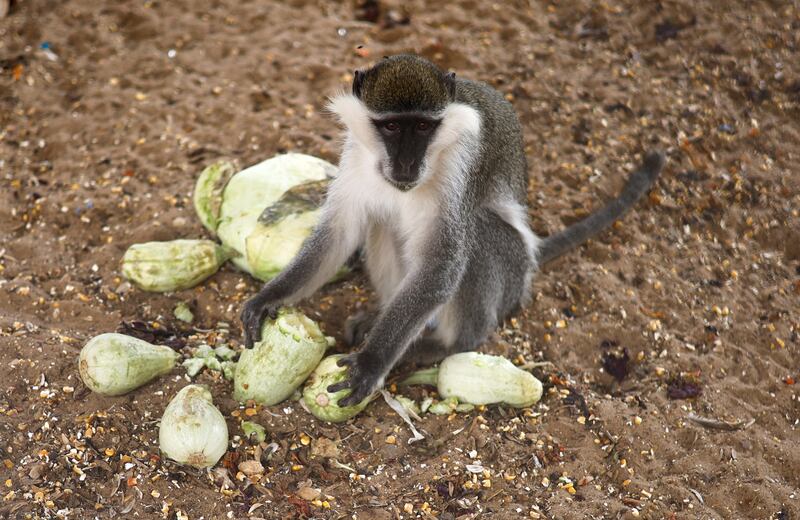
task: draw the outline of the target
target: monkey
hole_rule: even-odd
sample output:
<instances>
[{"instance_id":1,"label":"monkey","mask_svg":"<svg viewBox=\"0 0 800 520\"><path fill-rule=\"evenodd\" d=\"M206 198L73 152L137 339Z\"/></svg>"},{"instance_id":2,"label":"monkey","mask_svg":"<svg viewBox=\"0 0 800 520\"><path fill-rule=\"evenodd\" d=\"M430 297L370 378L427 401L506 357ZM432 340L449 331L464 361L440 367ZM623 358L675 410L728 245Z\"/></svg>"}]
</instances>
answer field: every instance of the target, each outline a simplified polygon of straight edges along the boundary
<instances>
[{"instance_id":1,"label":"monkey","mask_svg":"<svg viewBox=\"0 0 800 520\"><path fill-rule=\"evenodd\" d=\"M352 91L331 97L329 108L346 130L338 171L327 191L319 222L288 266L245 304L241 316L247 349L260 339L261 320L276 317L278 308L310 296L333 276L358 248L363 247L367 274L379 300L376 311L349 318L344 338L358 349L338 360L349 371L346 380L328 387L328 391L352 390L337 403L345 407L359 402L381 387L390 370L403 359L432 364L451 354L476 349L503 320L530 302L532 279L539 266L558 257L600 232L629 210L652 185L664 165L663 154L652 152L630 177L620 195L598 211L558 233L542 239L530 228L527 205L528 173L521 126L512 106L498 91L485 83L459 78L419 56L406 54L383 58L368 69L354 72Z\"/></svg>"}]
</instances>

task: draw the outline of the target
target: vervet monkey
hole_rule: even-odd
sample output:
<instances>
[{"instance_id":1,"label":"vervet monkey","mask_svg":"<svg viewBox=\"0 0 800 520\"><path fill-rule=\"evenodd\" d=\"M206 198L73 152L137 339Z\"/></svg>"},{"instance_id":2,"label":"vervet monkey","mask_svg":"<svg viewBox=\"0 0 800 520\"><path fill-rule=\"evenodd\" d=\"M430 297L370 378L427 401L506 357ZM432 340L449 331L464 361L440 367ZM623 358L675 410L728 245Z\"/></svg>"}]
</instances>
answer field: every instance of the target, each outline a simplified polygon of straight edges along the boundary
<instances>
[{"instance_id":1,"label":"vervet monkey","mask_svg":"<svg viewBox=\"0 0 800 520\"><path fill-rule=\"evenodd\" d=\"M630 178L621 195L599 211L554 236L540 240L529 228L527 206L528 173L520 124L510 103L488 84L457 78L419 56L401 55L385 58L368 70L355 72L351 93L331 98L330 108L345 128L345 141L337 175L330 185L319 223L290 264L245 305L242 315L246 348L259 340L262 319L275 316L278 308L309 296L325 283L358 248L364 246L367 272L380 300L377 311L349 320L346 337L361 348L338 362L350 368L347 380L329 387L329 391L353 390L339 405L356 404L380 387L391 368L403 358L421 363L433 363L450 354L474 349L508 316L530 300L532 277L538 266L558 256L598 233L626 212L649 189L663 167L663 155L653 152Z\"/></svg>"}]
</instances>

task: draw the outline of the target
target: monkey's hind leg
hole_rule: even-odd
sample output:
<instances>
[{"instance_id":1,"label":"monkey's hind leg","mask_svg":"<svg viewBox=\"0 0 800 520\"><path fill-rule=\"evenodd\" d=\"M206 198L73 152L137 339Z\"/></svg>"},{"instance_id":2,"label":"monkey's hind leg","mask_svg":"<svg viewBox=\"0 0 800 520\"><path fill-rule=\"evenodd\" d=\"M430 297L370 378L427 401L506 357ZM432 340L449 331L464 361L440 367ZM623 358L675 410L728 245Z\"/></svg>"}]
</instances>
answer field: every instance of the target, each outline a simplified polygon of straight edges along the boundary
<instances>
[{"instance_id":1,"label":"monkey's hind leg","mask_svg":"<svg viewBox=\"0 0 800 520\"><path fill-rule=\"evenodd\" d=\"M409 348L404 355L402 364L428 365L436 363L452 354L476 350L501 321L517 310L528 294L533 265L523 240L518 231L493 212L486 212L478 221L478 236L484 237L483 241L474 247L467 269L456 294L438 313L436 329L424 333Z\"/></svg>"},{"instance_id":2,"label":"monkey's hind leg","mask_svg":"<svg viewBox=\"0 0 800 520\"><path fill-rule=\"evenodd\" d=\"M439 340L429 335L424 335L409 346L398 365L409 368L414 367L426 367L438 363L453 352L444 344Z\"/></svg>"},{"instance_id":3,"label":"monkey's hind leg","mask_svg":"<svg viewBox=\"0 0 800 520\"><path fill-rule=\"evenodd\" d=\"M427 330L409 346L401 361L401 365L423 367L438 363L448 356L457 353L475 350L483 341L496 324L496 315L490 307L485 307L478 303L474 308L466 309L457 309L458 299L447 304L449 308L443 314L448 315L446 319L441 322L438 329ZM463 296L470 301L476 295L467 290ZM454 316L453 310L459 311L460 316ZM455 327L455 338L451 333ZM462 321L462 316L467 319Z\"/></svg>"}]
</instances>

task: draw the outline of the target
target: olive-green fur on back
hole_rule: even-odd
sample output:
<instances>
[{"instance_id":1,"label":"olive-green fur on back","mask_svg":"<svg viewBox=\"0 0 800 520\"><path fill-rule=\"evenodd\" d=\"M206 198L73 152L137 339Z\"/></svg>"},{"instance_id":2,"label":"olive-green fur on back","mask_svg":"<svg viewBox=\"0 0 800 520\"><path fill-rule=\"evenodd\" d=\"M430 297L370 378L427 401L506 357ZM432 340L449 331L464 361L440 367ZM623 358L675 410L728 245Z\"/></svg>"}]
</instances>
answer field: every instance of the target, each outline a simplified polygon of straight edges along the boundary
<instances>
[{"instance_id":1,"label":"olive-green fur on back","mask_svg":"<svg viewBox=\"0 0 800 520\"><path fill-rule=\"evenodd\" d=\"M471 178L478 200L490 199L500 194L509 195L522 205L527 205L528 174L521 126L513 107L499 92L490 86L481 82L457 78L455 101L473 107L481 116L481 149L478 162L475 166L475 175Z\"/></svg>"},{"instance_id":2,"label":"olive-green fur on back","mask_svg":"<svg viewBox=\"0 0 800 520\"><path fill-rule=\"evenodd\" d=\"M381 113L387 113L417 111L429 111L436 112L444 109L450 100L444 73L429 61L414 55L398 55L385 58L365 72L361 89L361 99L370 110Z\"/></svg>"}]
</instances>

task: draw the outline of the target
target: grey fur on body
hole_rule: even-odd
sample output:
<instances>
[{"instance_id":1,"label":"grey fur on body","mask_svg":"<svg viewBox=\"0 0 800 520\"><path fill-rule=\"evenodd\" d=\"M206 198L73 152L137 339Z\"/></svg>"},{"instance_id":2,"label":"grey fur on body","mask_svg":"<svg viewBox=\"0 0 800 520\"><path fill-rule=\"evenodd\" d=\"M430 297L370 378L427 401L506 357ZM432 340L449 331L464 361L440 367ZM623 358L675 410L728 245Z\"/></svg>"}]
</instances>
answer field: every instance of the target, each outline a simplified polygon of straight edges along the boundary
<instances>
[{"instance_id":1,"label":"grey fur on body","mask_svg":"<svg viewBox=\"0 0 800 520\"><path fill-rule=\"evenodd\" d=\"M521 128L511 105L497 91L485 84L431 73L430 64L417 57L401 56L386 59L375 68L356 74L354 95L341 95L331 100L331 108L347 129L339 174L330 186L319 224L290 265L246 304L242 315L248 348L260 335L261 319L276 312L278 307L308 296L328 280L359 246L365 245L367 271L380 299L378 310L349 322L347 339L363 344L360 350L341 359L340 364L349 366L348 379L329 388L330 392L348 388L353 392L339 404L355 404L380 387L391 368L403 358L430 364L452 353L475 349L503 319L528 300L541 240L529 228L526 208L528 177ZM437 125L435 131L409 130L393 122L394 115L373 111L359 96L372 85L392 85L382 75L377 82L374 74L395 75L394 82L407 82L400 101L392 103L391 92L365 92L372 105L405 107L416 89L425 90L431 103L449 99L444 108L419 116ZM601 217L587 220L544 241L545 261L594 234L631 206L646 188L635 174L636 189L627 189ZM424 157L418 160L389 157L383 143L403 131L424 140ZM407 184L408 168L397 174L399 165L415 164L417 179ZM393 175L405 175L403 185L394 184Z\"/></svg>"}]
</instances>

